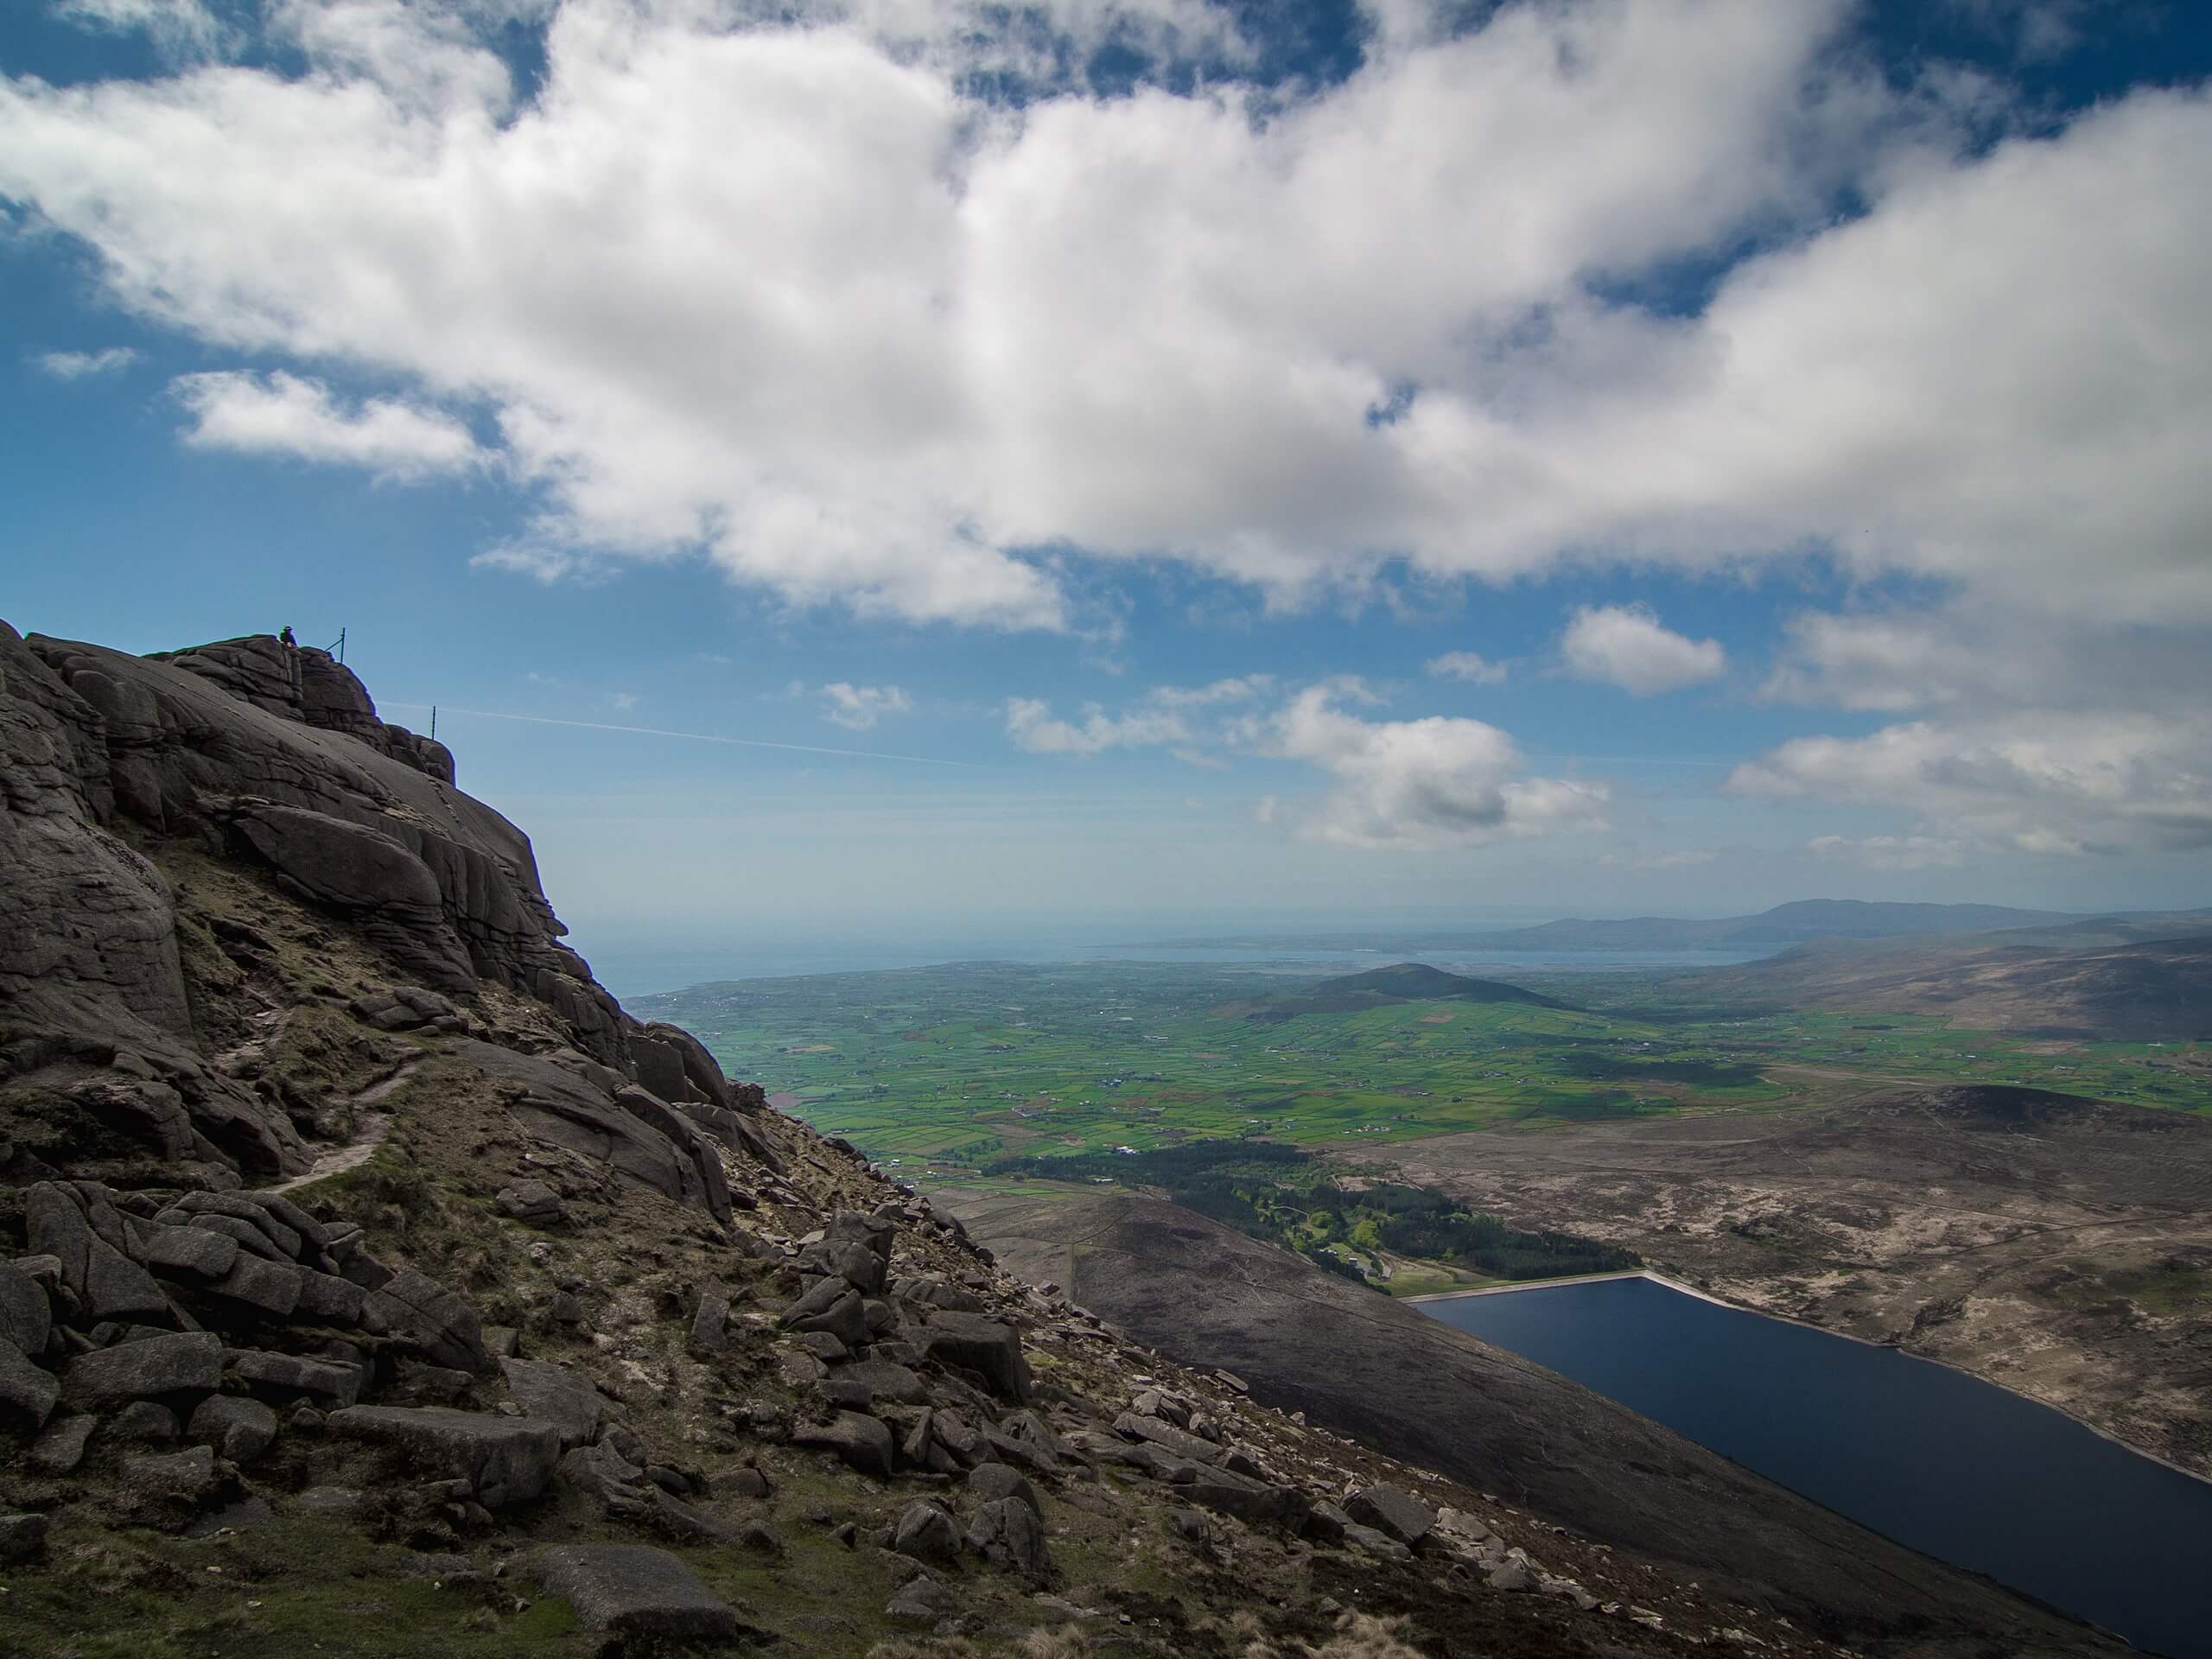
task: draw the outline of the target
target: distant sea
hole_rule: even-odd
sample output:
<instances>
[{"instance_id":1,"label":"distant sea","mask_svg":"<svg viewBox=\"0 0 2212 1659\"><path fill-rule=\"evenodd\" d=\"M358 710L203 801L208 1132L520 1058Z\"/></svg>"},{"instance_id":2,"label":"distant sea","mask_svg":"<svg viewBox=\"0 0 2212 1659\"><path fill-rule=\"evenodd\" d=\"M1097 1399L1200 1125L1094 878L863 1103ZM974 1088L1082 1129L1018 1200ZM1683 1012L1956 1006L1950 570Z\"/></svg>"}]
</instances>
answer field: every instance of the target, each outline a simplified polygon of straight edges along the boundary
<instances>
[{"instance_id":1,"label":"distant sea","mask_svg":"<svg viewBox=\"0 0 2212 1659\"><path fill-rule=\"evenodd\" d=\"M722 981L876 971L982 961L1035 963L1155 963L1181 966L1241 965L1304 976L1351 972L1408 959L1408 952L1381 950L1302 950L1264 944L1193 947L1117 944L1074 936L1061 938L950 936L887 940L748 938L721 944L691 943L677 947L620 940L597 945L587 936L572 941L589 961L598 979L620 999L627 999ZM1511 980L1518 976L1725 966L1773 953L1766 950L1679 950L1648 951L1551 950L1420 953L1417 959L1443 969Z\"/></svg>"}]
</instances>

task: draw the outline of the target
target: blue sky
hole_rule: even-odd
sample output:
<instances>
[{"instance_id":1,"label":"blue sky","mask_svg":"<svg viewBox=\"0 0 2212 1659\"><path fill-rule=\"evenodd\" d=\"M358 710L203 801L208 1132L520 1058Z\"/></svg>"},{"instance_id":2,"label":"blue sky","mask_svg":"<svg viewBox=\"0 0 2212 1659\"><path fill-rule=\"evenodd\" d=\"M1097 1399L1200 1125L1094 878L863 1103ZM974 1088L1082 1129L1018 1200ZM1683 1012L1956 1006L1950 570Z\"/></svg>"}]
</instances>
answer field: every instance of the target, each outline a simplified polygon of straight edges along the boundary
<instances>
[{"instance_id":1,"label":"blue sky","mask_svg":"<svg viewBox=\"0 0 2212 1659\"><path fill-rule=\"evenodd\" d=\"M451 741L467 785L524 823L579 940L737 929L1000 932L1029 926L1730 912L1819 893L2101 908L2212 903L2212 21L2199 6L2006 0L1221 7L1194 0L1055 0L1018 15L943 0L27 0L0 15L0 494L8 522L0 614L16 626L149 651L284 624L347 649L389 715Z\"/></svg>"}]
</instances>

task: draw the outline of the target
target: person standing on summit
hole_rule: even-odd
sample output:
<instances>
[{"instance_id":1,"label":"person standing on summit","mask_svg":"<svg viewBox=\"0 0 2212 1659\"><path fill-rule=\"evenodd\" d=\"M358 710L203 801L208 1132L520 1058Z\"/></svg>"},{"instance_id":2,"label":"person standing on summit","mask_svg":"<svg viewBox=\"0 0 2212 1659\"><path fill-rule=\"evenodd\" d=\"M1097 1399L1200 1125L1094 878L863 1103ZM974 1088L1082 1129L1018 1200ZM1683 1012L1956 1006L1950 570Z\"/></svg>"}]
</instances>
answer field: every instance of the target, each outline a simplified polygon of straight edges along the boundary
<instances>
[{"instance_id":1,"label":"person standing on summit","mask_svg":"<svg viewBox=\"0 0 2212 1659\"><path fill-rule=\"evenodd\" d=\"M280 643L287 647L296 648L296 641L293 629L287 624L281 629L279 636Z\"/></svg>"}]
</instances>

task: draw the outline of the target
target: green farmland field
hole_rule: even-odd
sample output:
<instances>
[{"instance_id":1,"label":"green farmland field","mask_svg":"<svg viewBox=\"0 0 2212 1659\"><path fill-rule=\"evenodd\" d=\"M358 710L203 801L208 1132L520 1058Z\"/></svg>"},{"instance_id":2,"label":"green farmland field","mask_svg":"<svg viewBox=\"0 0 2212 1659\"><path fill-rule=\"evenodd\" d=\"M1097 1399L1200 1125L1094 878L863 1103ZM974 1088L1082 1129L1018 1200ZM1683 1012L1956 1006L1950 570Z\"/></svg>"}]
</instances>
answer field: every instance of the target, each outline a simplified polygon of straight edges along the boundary
<instances>
[{"instance_id":1,"label":"green farmland field","mask_svg":"<svg viewBox=\"0 0 2212 1659\"><path fill-rule=\"evenodd\" d=\"M2212 1112L2212 1055L2202 1045L2054 1041L1952 1029L1933 1018L1820 1013L1751 1014L1694 1004L1664 974L1553 976L1531 983L1583 1012L1500 1002L1414 1001L1268 1021L1240 1017L1256 1003L1310 985L1311 978L1253 969L1114 963L1056 965L970 963L869 973L729 982L636 1001L635 1012L684 1025L702 1038L732 1074L761 1082L796 1113L911 1178L972 1180L995 1162L1254 1135L1321 1151L1499 1126L1532 1127L1642 1115L1782 1110L1904 1082L2017 1084L2153 1107Z\"/></svg>"}]
</instances>

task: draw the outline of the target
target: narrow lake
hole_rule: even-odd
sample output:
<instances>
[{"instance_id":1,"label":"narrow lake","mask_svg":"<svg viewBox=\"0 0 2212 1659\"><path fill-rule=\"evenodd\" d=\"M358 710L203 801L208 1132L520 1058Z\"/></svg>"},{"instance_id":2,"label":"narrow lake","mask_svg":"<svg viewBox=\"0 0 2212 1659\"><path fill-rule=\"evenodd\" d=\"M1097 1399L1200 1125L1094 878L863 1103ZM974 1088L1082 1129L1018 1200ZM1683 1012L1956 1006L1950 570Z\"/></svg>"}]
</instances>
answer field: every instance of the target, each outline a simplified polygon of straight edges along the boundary
<instances>
[{"instance_id":1,"label":"narrow lake","mask_svg":"<svg viewBox=\"0 0 2212 1659\"><path fill-rule=\"evenodd\" d=\"M2212 1659L2212 1486L2117 1446L2062 1414L1961 1373L1887 1350L1705 1301L1648 1280L1630 1279L1418 1303L1423 1313L1547 1367L1900 1542L1990 1576L2121 1635L2139 1648L2182 1659Z\"/></svg>"}]
</instances>

